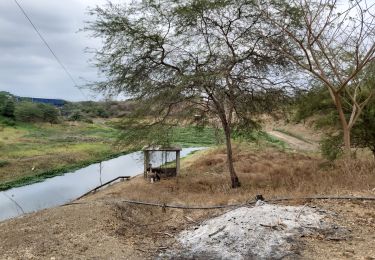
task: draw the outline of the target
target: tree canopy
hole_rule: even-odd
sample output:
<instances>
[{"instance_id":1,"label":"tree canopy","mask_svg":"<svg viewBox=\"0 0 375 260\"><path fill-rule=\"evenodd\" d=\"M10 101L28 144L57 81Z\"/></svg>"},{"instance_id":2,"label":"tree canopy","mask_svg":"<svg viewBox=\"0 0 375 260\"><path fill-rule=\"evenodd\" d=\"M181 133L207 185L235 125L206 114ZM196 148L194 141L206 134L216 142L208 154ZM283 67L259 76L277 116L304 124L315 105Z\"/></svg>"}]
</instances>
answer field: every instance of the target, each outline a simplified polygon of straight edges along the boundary
<instances>
[{"instance_id":1,"label":"tree canopy","mask_svg":"<svg viewBox=\"0 0 375 260\"><path fill-rule=\"evenodd\" d=\"M350 156L351 140L351 131L365 107L375 94L375 86L370 86L371 91L362 92L363 74L375 60L375 6L368 0L350 1L328 0L314 1L287 0L289 1L260 1L259 8L268 19L268 23L285 37L282 41L274 42L275 47L303 72L321 82L328 90L337 112L341 125L346 154ZM344 106L350 105L350 113L345 115Z\"/></svg>"},{"instance_id":2,"label":"tree canopy","mask_svg":"<svg viewBox=\"0 0 375 260\"><path fill-rule=\"evenodd\" d=\"M96 36L104 40L103 48L96 55L97 65L108 79L93 85L96 90L112 94L122 93L130 97L141 100L142 104L139 108L137 115L148 115L148 122L142 121L145 125L154 125L167 122L175 117L209 119L210 123L220 122L226 137L229 170L233 188L240 185L233 166L231 142L231 133L234 126L253 126L254 113L272 108L269 103L275 104L282 94L290 85L279 72L288 63L265 37L278 40L281 36L273 31L271 27L264 28L264 16L256 9L256 1L199 0L179 1L168 0L160 1L135 1L128 5L117 5L109 3L104 7L98 7L90 12L97 18L86 27Z\"/></svg>"}]
</instances>

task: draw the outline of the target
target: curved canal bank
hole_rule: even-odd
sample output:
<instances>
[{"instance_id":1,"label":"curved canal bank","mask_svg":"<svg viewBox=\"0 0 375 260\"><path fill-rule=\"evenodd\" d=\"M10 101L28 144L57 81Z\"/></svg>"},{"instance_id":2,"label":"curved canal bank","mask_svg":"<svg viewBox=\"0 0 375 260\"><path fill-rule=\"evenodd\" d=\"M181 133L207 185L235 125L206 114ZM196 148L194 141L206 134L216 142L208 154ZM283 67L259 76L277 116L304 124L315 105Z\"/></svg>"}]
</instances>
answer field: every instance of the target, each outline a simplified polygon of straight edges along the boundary
<instances>
[{"instance_id":1,"label":"curved canal bank","mask_svg":"<svg viewBox=\"0 0 375 260\"><path fill-rule=\"evenodd\" d=\"M143 171L143 157L141 152L136 152L125 155L99 163L93 164L87 167L59 176L54 177L41 182L0 192L0 221L48 208L59 206L76 199L87 192L102 184L121 176L135 176L139 174ZM181 152L181 158L190 153L205 148L184 148ZM154 158L156 165L160 158Z\"/></svg>"}]
</instances>

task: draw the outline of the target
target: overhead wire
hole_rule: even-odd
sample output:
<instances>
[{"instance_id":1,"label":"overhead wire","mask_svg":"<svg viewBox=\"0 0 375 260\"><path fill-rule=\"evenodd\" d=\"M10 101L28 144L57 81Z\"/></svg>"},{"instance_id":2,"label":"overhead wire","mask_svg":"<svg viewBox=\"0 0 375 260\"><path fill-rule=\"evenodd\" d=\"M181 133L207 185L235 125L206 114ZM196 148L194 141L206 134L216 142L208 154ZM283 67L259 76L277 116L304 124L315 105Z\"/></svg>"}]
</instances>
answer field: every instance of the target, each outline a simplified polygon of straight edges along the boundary
<instances>
[{"instance_id":1,"label":"overhead wire","mask_svg":"<svg viewBox=\"0 0 375 260\"><path fill-rule=\"evenodd\" d=\"M80 92L84 97L87 101L88 99L88 98L78 85L77 83L71 74L50 46L41 33L37 27L32 21L28 14L27 14L25 10L17 0L14 0L14 1L23 14L29 22L37 34L44 44L46 46L57 62L59 64L73 84Z\"/></svg>"}]
</instances>

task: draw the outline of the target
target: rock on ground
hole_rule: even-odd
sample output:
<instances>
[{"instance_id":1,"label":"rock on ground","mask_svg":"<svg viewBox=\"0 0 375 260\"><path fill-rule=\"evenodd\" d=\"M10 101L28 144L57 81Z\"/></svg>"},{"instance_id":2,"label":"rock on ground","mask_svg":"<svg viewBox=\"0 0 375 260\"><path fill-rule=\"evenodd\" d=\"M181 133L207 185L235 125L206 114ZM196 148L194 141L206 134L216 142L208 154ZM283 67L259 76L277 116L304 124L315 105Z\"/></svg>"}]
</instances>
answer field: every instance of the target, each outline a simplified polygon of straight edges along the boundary
<instances>
[{"instance_id":1,"label":"rock on ground","mask_svg":"<svg viewBox=\"0 0 375 260\"><path fill-rule=\"evenodd\" d=\"M293 258L298 256L298 238L316 233L332 234L343 230L323 220L327 213L313 208L302 206L282 206L276 205L264 204L253 208L243 207L233 210L222 215L204 222L193 230L184 231L179 235L178 240L180 244L180 248L166 253L160 256L162 258L185 259L280 259L289 256Z\"/></svg>"}]
</instances>

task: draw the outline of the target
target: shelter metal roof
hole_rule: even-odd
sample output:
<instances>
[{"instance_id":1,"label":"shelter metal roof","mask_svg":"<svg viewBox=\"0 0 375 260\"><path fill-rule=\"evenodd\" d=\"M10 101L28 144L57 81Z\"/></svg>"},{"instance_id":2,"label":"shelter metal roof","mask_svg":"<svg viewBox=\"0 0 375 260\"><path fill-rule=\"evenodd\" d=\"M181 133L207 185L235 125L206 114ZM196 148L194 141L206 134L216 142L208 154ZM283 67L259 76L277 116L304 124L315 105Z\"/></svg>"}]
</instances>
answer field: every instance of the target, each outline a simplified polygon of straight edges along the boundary
<instances>
[{"instance_id":1,"label":"shelter metal roof","mask_svg":"<svg viewBox=\"0 0 375 260\"><path fill-rule=\"evenodd\" d=\"M143 147L142 151L180 151L183 149L179 146L171 146L169 147L157 145L150 145L152 146L147 146Z\"/></svg>"}]
</instances>

